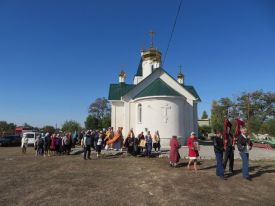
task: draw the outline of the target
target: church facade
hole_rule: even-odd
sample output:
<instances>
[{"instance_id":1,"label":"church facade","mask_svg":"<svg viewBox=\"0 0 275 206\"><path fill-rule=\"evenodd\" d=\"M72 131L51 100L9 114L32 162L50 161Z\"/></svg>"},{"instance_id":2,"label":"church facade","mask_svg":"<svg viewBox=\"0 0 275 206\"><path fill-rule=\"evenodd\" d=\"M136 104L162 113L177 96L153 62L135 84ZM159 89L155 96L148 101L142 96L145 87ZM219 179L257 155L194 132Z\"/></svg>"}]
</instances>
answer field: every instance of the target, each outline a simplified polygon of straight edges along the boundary
<instances>
[{"instance_id":1,"label":"church facade","mask_svg":"<svg viewBox=\"0 0 275 206\"><path fill-rule=\"evenodd\" d=\"M151 134L158 130L159 132L162 147L168 147L172 135L176 135L181 143L184 144L186 139L192 131L198 133L198 118L197 105L201 100L194 87L189 85L184 85L184 75L180 72L176 79L171 76L162 68L161 57L161 52L152 47L141 51L141 60L140 60L136 75L134 77L133 84L128 84L125 82L126 74L122 71L119 75L119 83L110 85L108 98L111 104L111 124L113 128L123 127L123 136L127 135L128 131L132 128L136 136L141 132L151 131Z\"/></svg>"}]
</instances>

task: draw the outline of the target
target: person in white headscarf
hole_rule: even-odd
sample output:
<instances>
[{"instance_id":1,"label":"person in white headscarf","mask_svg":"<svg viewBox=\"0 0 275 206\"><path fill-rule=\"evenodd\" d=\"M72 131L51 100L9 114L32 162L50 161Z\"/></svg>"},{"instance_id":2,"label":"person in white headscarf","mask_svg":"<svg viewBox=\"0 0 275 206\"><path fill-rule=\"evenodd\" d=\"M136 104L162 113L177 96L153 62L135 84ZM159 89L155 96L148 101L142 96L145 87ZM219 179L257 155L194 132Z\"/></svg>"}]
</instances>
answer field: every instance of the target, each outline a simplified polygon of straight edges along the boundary
<instances>
[{"instance_id":1,"label":"person in white headscarf","mask_svg":"<svg viewBox=\"0 0 275 206\"><path fill-rule=\"evenodd\" d=\"M160 138L158 130L154 133L152 140L153 142L153 147L156 152L157 150L160 151Z\"/></svg>"},{"instance_id":2,"label":"person in white headscarf","mask_svg":"<svg viewBox=\"0 0 275 206\"><path fill-rule=\"evenodd\" d=\"M27 149L28 143L28 139L26 135L23 135L22 140L21 138L21 143L22 153L25 154Z\"/></svg>"}]
</instances>

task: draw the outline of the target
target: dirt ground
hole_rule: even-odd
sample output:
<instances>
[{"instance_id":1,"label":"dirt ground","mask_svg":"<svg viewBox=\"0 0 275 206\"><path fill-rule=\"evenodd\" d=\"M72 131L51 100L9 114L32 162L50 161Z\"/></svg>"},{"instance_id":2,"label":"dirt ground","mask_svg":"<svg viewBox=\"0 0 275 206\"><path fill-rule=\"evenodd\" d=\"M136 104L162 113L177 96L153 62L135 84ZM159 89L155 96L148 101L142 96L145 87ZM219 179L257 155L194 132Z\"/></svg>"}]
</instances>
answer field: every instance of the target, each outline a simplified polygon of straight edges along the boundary
<instances>
[{"instance_id":1,"label":"dirt ground","mask_svg":"<svg viewBox=\"0 0 275 206\"><path fill-rule=\"evenodd\" d=\"M169 168L167 158L158 158L126 157L125 155L117 156L106 156L101 159L97 159L93 155L93 159L84 161L81 155L69 156L57 156L45 158L41 157L35 157L33 148L29 148L28 154L23 156L20 152L20 148L0 148L0 205L40 205L117 205L228 205L275 205L275 163L271 161L264 161L250 162L251 173L253 178L251 182L243 179L241 175L241 161L236 161L235 165L236 175L228 178L225 180L221 180L215 176L215 162L210 160L207 161L201 160L198 173L187 170L186 165L187 160L181 160L180 168Z\"/></svg>"}]
</instances>

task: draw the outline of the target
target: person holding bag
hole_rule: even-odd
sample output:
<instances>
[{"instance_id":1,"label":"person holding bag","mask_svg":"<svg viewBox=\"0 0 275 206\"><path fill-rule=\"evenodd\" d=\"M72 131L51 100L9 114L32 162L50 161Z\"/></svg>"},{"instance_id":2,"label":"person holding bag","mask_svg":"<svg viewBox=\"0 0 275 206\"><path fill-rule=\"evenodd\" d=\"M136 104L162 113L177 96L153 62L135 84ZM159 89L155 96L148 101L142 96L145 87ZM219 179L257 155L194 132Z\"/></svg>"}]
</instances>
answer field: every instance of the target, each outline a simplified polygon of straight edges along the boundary
<instances>
[{"instance_id":1,"label":"person holding bag","mask_svg":"<svg viewBox=\"0 0 275 206\"><path fill-rule=\"evenodd\" d=\"M146 144L145 138L143 132L141 132L138 136L138 140L139 144L138 142L139 152L141 151L142 153L144 148L145 148Z\"/></svg>"},{"instance_id":2,"label":"person holding bag","mask_svg":"<svg viewBox=\"0 0 275 206\"><path fill-rule=\"evenodd\" d=\"M187 168L190 169L191 162L192 163L194 164L194 169L196 173L197 171L197 159L199 156L199 146L197 138L195 133L193 132L192 131L190 138L189 136L187 144L189 151L189 162Z\"/></svg>"}]
</instances>

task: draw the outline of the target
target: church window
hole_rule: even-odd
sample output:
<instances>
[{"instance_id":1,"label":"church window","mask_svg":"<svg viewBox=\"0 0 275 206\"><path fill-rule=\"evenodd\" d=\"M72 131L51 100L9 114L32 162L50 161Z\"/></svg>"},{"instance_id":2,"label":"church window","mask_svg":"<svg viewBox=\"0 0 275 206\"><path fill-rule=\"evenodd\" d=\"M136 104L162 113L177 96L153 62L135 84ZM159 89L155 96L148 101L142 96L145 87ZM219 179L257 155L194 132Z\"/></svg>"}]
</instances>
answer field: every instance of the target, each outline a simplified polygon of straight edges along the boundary
<instances>
[{"instance_id":1,"label":"church window","mask_svg":"<svg viewBox=\"0 0 275 206\"><path fill-rule=\"evenodd\" d=\"M142 123L142 105L140 104L138 104L138 123Z\"/></svg>"}]
</instances>

